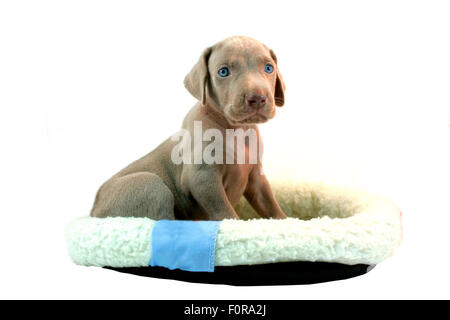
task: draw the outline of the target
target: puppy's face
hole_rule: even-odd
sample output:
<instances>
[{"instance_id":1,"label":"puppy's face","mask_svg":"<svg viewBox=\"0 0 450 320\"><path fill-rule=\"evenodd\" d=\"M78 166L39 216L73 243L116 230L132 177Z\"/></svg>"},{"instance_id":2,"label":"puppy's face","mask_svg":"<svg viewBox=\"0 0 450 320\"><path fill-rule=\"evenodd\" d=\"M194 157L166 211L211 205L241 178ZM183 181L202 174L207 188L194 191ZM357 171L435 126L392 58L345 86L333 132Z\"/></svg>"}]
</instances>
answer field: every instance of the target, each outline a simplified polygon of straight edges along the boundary
<instances>
[{"instance_id":1,"label":"puppy's face","mask_svg":"<svg viewBox=\"0 0 450 320\"><path fill-rule=\"evenodd\" d=\"M284 84L277 66L276 56L272 51L258 41L245 37L231 37L205 50L200 60L190 73L186 77L185 82L186 88L204 104L210 104L219 110L228 120L232 124L263 123L275 116L275 106L282 106L284 102ZM199 83L204 88L198 88ZM201 79L193 79L196 77Z\"/></svg>"}]
</instances>

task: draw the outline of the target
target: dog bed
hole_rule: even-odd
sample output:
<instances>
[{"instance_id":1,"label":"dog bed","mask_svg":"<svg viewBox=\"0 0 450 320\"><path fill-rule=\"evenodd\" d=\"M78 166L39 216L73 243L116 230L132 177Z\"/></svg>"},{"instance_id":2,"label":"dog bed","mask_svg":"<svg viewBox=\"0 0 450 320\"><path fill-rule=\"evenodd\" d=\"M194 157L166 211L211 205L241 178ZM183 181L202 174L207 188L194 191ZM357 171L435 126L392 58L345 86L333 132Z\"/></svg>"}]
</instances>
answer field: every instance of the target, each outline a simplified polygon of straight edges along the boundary
<instances>
[{"instance_id":1,"label":"dog bed","mask_svg":"<svg viewBox=\"0 0 450 320\"><path fill-rule=\"evenodd\" d=\"M86 217L75 220L66 228L66 238L69 255L76 264L87 266L96 266L138 275L195 282L238 285L260 285L305 284L344 279L360 275L370 271L375 265L392 256L402 239L401 212L390 200L366 192L319 184L282 182L271 184L275 197L288 218L284 220L260 219L248 203L242 198L236 209L242 220L225 220L218 222L156 221L146 218L98 218Z\"/></svg>"}]
</instances>

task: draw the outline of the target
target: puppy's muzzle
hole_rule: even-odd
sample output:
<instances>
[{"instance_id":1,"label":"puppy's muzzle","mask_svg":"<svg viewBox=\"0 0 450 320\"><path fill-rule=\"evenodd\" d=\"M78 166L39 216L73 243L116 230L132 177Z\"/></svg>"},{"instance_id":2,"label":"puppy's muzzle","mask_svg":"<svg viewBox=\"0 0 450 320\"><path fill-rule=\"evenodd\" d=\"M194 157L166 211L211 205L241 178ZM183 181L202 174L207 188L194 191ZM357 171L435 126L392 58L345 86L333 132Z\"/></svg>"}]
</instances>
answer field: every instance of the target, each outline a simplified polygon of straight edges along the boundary
<instances>
[{"instance_id":1,"label":"puppy's muzzle","mask_svg":"<svg viewBox=\"0 0 450 320\"><path fill-rule=\"evenodd\" d=\"M266 104L266 96L262 94L257 94L252 92L245 95L245 101L246 105L252 109L253 109L257 110L263 108Z\"/></svg>"}]
</instances>

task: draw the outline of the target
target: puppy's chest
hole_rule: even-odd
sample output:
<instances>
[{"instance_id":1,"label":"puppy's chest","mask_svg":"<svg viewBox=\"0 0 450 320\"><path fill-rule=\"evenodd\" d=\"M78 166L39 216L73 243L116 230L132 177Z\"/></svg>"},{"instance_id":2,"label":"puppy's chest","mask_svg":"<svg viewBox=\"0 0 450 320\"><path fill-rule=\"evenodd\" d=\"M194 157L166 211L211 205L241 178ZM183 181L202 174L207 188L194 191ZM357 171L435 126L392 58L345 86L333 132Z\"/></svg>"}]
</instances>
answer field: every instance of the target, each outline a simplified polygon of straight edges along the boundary
<instances>
[{"instance_id":1,"label":"puppy's chest","mask_svg":"<svg viewBox=\"0 0 450 320\"><path fill-rule=\"evenodd\" d=\"M223 157L225 164L257 164L261 159L263 149L262 142L259 138L255 131L251 131L255 133L248 136L232 137L227 137L225 142L224 140L223 151Z\"/></svg>"}]
</instances>

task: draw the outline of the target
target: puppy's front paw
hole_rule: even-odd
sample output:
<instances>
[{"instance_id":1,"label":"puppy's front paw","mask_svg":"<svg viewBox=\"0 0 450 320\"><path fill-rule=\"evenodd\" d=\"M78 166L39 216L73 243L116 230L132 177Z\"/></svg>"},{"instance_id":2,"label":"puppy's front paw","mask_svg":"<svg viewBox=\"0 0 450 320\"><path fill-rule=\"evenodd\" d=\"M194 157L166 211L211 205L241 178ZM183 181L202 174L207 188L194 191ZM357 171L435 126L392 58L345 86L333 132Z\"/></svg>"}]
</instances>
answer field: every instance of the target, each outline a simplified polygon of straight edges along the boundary
<instances>
[{"instance_id":1,"label":"puppy's front paw","mask_svg":"<svg viewBox=\"0 0 450 320\"><path fill-rule=\"evenodd\" d=\"M287 217L285 213L283 212L277 212L276 214L271 217L274 219L286 219Z\"/></svg>"}]
</instances>

